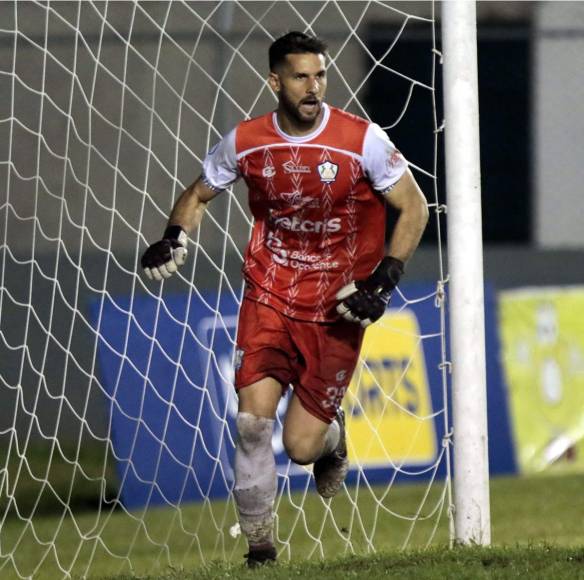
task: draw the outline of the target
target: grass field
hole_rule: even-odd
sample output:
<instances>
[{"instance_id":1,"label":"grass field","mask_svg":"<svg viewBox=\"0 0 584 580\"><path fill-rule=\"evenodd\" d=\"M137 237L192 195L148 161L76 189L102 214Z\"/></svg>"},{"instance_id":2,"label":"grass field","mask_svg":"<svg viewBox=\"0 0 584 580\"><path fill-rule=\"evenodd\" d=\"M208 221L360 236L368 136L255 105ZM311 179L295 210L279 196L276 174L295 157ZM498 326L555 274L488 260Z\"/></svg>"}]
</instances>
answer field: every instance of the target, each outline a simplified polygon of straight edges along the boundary
<instances>
[{"instance_id":1,"label":"grass field","mask_svg":"<svg viewBox=\"0 0 584 580\"><path fill-rule=\"evenodd\" d=\"M448 549L448 523L444 511L436 523L437 512L411 528L411 521L388 516L388 509L406 516L414 515L426 488L419 485L394 486L389 497L379 504L380 489L369 492L364 488L334 499L330 509L313 493L295 495L282 501L279 510L280 563L277 567L253 573L253 578L332 577L457 578L584 578L584 475L567 474L526 478L497 478L491 484L493 549ZM180 512L169 509L151 509L144 515L96 509L84 495L90 488L83 487L71 495L82 509L75 511L75 520L63 516L63 511L41 496L41 516L35 516L32 527L12 510L1 529L0 579L16 578L13 561L5 555L11 554L22 576L29 574L42 562L37 578L58 578L64 576L55 563L68 570L75 561L72 571L74 578L88 573L91 578L130 578L129 574L145 578L246 578L248 573L242 567L245 546L241 537L233 540L227 532L236 517L231 503L221 502L205 505L185 505ZM423 513L430 515L439 502L443 485L437 484L432 490ZM32 510L38 487L27 491L28 502L19 497L22 517ZM407 551L400 551L404 539L412 531ZM372 554L366 538L373 537L377 553ZM118 555L127 554L130 547L132 566ZM431 537L431 549L421 551Z\"/></svg>"},{"instance_id":2,"label":"grass field","mask_svg":"<svg viewBox=\"0 0 584 580\"><path fill-rule=\"evenodd\" d=\"M147 578L180 579L201 579L230 578L264 580L291 578L317 578L321 580L390 578L402 580L452 579L461 580L519 578L562 580L572 580L584 577L584 548L562 548L543 545L511 548L471 548L447 550L433 548L423 552L409 551L396 554L379 553L366 557L347 557L324 562L295 562L259 570L245 570L240 567L215 564L196 572L188 572L181 570L162 576L151 576Z\"/></svg>"}]
</instances>

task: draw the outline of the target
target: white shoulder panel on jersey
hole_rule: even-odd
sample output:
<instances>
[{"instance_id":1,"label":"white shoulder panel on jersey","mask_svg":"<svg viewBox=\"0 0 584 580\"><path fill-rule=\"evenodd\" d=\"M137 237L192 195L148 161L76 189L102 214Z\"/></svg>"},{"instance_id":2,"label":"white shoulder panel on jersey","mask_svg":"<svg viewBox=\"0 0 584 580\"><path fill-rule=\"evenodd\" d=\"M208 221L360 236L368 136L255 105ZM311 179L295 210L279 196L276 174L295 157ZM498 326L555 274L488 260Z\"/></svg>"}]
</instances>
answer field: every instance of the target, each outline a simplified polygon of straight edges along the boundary
<instances>
[{"instance_id":1,"label":"white shoulder panel on jersey","mask_svg":"<svg viewBox=\"0 0 584 580\"><path fill-rule=\"evenodd\" d=\"M365 136L363 148L363 168L374 189L379 192L387 192L402 176L408 167L408 163L378 124L371 123L368 128Z\"/></svg>"},{"instance_id":2,"label":"white shoulder panel on jersey","mask_svg":"<svg viewBox=\"0 0 584 580\"><path fill-rule=\"evenodd\" d=\"M222 191L237 180L240 176L237 165L235 140L236 136L236 128L233 128L222 140L209 150L203 163L203 178L206 184L212 189L216 191Z\"/></svg>"}]
</instances>

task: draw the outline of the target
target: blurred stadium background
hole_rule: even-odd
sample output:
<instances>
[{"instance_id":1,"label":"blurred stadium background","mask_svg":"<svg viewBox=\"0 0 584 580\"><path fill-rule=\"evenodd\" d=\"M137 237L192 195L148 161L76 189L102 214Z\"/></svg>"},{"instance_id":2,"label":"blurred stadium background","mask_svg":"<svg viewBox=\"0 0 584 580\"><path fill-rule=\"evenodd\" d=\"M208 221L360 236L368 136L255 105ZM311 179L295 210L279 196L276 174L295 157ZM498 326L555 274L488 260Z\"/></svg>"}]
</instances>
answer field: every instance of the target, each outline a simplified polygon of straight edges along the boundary
<instances>
[{"instance_id":1,"label":"blurred stadium background","mask_svg":"<svg viewBox=\"0 0 584 580\"><path fill-rule=\"evenodd\" d=\"M584 229L581 222L584 136L584 84L582 77L584 46L584 6L581 2L478 2L478 20L485 280L499 290L529 286L559 286L581 284L584 270ZM431 165L432 147L427 99L413 99L403 121L389 134L409 158L423 167ZM36 138L17 129L10 144L8 123L0 123L0 160L9 159L9 149L23 176L40 173L51 191L60 191L60 171L51 171L51 156L41 156L37 171ZM32 254L46 272L54 269L55 242L38 235L32 245L32 224L8 214L0 226L16 258L28 259ZM391 63L420 79L429 77L429 28L413 23L404 30ZM185 95L222 131L232 126L242 115L222 94L213 108L217 90L203 77L193 73ZM161 213L173 203L170 193L178 189L172 178L154 164L144 186L162 210L145 212L143 234L149 241L159 236L164 219ZM368 111L380 124L391 124L398 107L387 107L387 101L401 104L407 87L397 82L383 86L383 75L374 75L361 96ZM39 117L39 97L17 85L13 112L8 77L3 76L0 88L0 119L14 116L35 126ZM438 277L433 222L408 270L408 280L435 281ZM41 88L42 52L20 39L16 63L18 75L37 89ZM180 136L200 158L217 138L202 121L185 114ZM229 55L213 34L203 34L198 56L213 76L220 79ZM381 23L372 11L360 29L374 52L378 39L396 34L403 18L386 13ZM44 42L44 11L32 4L20 3L18 26L31 38ZM103 76L96 87L94 105L105 115L119 115L120 88ZM113 232L112 249L121 264L131 269L135 262L135 241L123 224ZM371 63L356 47L348 46L338 64L347 78L361 78ZM145 55L156 53L158 38L150 23L138 18L133 22L132 41ZM227 7L216 17L218 27L230 42L237 43L247 31L248 21L233 18ZM30 182L16 179L12 186L12 202L21 216L34 215L34 196L30 195ZM16 296L22 296L30 277L3 252L6 286ZM257 92L250 75L239 78L228 75L223 85L243 103L250 103ZM142 174L145 153L133 149L131 143L123 143L119 167L129 176ZM46 110L42 135L62 152L65 119ZM71 60L71 33L54 21L48 48L58 56ZM245 50L260 71L267 72L265 35L256 32L246 41ZM1 329L10 345L18 342L22 309L11 313L9 301L5 301ZM130 133L141 135L151 123L147 109L129 104L124 121ZM333 52L346 38L346 24L332 19L318 21L319 31L329 39ZM47 71L45 92L64 103L69 89L56 67ZM152 90L151 75L137 66L129 68L128 84L147 99ZM56 230L60 203L43 197L38 212L49 235ZM100 58L108 69L121 72L120 45L106 35ZM170 34L192 44L192 23L178 15L165 25ZM130 3L109 3L110 19L128 35ZM12 424L15 393L0 389L0 426ZM103 253L86 255L84 267L89 280L99 280L104 268ZM0 70L11 71L13 37L5 33L0 39ZM111 129L94 117L91 137L98 148L102 142L111 150ZM9 385L20 360L10 354L2 341L2 376ZM152 134L152 150L163 159L165 150L172 149L172 136L161 130ZM177 103L171 95L158 94L156 104L162 119L172 119ZM116 201L123 215L136 215L139 202L122 189ZM184 64L172 51L162 52L160 67L170 76ZM189 184L200 168L179 159L176 178L183 184ZM329 102L343 105L349 96L334 76L330 81ZM87 212L88 225L98 240L105 239L98 210L90 207ZM99 434L104 425L103 405L94 404L88 417ZM12 3L0 4L2 28L9 31L14 25ZM126 277L116 278L117 269L111 269L108 288L113 294L126 291ZM99 36L99 19L85 19L83 31L94 44ZM428 14L427 3L396 3L403 12ZM83 196L71 194L67 201L74 217L81 217ZM87 116L81 103L74 103L76 123L87 131ZM111 171L101 172L96 159L90 180L111 179ZM240 262L231 259L226 266L229 277L238 278ZM160 18L166 9L163 3L149 3L147 9ZM274 105L266 92L257 104L257 112ZM68 275L74 282L76 273L63 266L60 275L66 289ZM232 227L240 246L244 243L247 228ZM78 232L65 229L63 237L78 245ZM72 388L68 396L79 405L85 394ZM61 434L78 428L62 416ZM198 279L216 287L212 270ZM6 183L7 163L0 164L0 183ZM58 8L72 18L76 8L62 5ZM206 242L219 248L223 241L217 235ZM90 73L81 60L78 74ZM41 407L50 417L51 401ZM6 203L6 189L2 187L0 203ZM28 422L28 417L19 415L17 425ZM35 302L43 320L42 300ZM43 295L42 279L34 292ZM422 183L426 192L432 192L430 183ZM213 210L220 216L220 199ZM112 186L102 183L98 192Z\"/></svg>"}]
</instances>

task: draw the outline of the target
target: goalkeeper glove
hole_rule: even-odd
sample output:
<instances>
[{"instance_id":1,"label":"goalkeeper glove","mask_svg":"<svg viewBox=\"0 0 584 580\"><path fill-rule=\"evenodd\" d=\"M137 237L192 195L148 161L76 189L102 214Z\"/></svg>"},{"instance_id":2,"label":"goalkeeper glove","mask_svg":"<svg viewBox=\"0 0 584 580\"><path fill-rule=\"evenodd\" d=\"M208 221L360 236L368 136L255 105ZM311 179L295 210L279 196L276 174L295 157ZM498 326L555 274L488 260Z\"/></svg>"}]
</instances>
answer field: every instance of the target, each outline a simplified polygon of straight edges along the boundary
<instances>
[{"instance_id":1,"label":"goalkeeper glove","mask_svg":"<svg viewBox=\"0 0 584 580\"><path fill-rule=\"evenodd\" d=\"M355 281L345 286L337 293L336 298L341 301L337 306L337 310L342 317L350 321L359 322L364 329L377 320L383 315L391 297L391 293L398 283L404 271L404 265L402 261L393 257L385 256L372 274L364 280Z\"/></svg>"},{"instance_id":2,"label":"goalkeeper glove","mask_svg":"<svg viewBox=\"0 0 584 580\"><path fill-rule=\"evenodd\" d=\"M178 267L183 265L187 256L187 234L180 226L172 225L167 227L163 235L163 239L151 245L144 253L141 259L141 264L147 277L155 280L160 281L164 278L169 278L173 273L177 271Z\"/></svg>"}]
</instances>

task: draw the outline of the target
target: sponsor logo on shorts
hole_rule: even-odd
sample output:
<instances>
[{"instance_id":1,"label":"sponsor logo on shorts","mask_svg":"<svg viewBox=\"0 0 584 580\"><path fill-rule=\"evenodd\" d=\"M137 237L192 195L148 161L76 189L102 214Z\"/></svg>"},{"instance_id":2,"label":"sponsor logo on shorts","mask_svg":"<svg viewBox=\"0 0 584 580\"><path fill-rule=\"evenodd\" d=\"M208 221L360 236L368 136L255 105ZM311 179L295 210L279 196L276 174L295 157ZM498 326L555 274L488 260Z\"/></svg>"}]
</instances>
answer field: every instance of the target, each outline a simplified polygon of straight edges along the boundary
<instances>
[{"instance_id":1,"label":"sponsor logo on shorts","mask_svg":"<svg viewBox=\"0 0 584 580\"><path fill-rule=\"evenodd\" d=\"M293 160L290 160L282 164L283 169L286 174L305 174L310 173L310 167L305 165L300 165L294 164Z\"/></svg>"},{"instance_id":2,"label":"sponsor logo on shorts","mask_svg":"<svg viewBox=\"0 0 584 580\"><path fill-rule=\"evenodd\" d=\"M339 167L338 165L328 161L318 165L317 168L322 182L329 183L334 182L336 179Z\"/></svg>"},{"instance_id":3,"label":"sponsor logo on shorts","mask_svg":"<svg viewBox=\"0 0 584 580\"><path fill-rule=\"evenodd\" d=\"M347 371L345 369L338 371L336 374L336 380L339 384L340 383L344 382L347 376Z\"/></svg>"}]
</instances>

